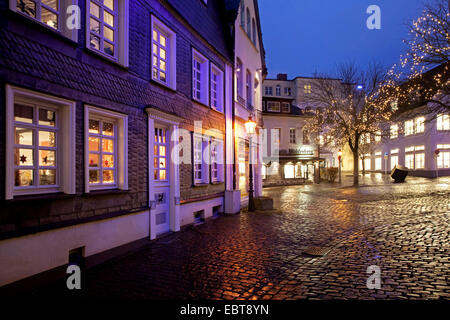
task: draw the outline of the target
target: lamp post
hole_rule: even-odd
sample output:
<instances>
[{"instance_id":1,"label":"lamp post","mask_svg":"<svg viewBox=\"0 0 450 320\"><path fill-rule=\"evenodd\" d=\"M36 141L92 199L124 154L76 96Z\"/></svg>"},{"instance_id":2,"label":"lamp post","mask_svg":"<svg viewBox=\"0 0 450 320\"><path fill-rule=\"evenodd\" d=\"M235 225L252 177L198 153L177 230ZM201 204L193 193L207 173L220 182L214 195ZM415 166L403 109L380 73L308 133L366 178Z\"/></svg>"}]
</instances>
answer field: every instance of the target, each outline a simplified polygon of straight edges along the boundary
<instances>
[{"instance_id":1,"label":"lamp post","mask_svg":"<svg viewBox=\"0 0 450 320\"><path fill-rule=\"evenodd\" d=\"M338 153L339 169L338 167L339 171L339 183L341 183L341 162L342 152L343 151L339 150Z\"/></svg>"},{"instance_id":2,"label":"lamp post","mask_svg":"<svg viewBox=\"0 0 450 320\"><path fill-rule=\"evenodd\" d=\"M246 131L249 136L249 198L248 211L252 212L253 211L255 210L253 198L253 180L252 159L252 136L255 132L256 127L256 123L257 122L253 121L251 114L249 118L245 123L245 127Z\"/></svg>"}]
</instances>

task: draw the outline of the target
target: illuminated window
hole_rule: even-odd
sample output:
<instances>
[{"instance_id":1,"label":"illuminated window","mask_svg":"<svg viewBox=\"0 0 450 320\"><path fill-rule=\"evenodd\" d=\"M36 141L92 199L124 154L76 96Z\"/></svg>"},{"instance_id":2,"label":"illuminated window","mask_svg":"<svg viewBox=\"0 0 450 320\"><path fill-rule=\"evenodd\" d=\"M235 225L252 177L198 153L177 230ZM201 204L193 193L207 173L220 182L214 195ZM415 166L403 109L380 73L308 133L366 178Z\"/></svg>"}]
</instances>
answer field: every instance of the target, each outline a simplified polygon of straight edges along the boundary
<instances>
[{"instance_id":1,"label":"illuminated window","mask_svg":"<svg viewBox=\"0 0 450 320\"><path fill-rule=\"evenodd\" d=\"M390 126L390 138L393 139L398 138L398 125L396 124L394 124Z\"/></svg>"},{"instance_id":2,"label":"illuminated window","mask_svg":"<svg viewBox=\"0 0 450 320\"><path fill-rule=\"evenodd\" d=\"M128 11L128 0L88 0L86 12L87 13L86 26L87 37L89 40L86 45L91 49L126 66L128 65L128 41L128 18L125 16Z\"/></svg>"},{"instance_id":3,"label":"illuminated window","mask_svg":"<svg viewBox=\"0 0 450 320\"><path fill-rule=\"evenodd\" d=\"M303 144L309 144L309 134L307 130L303 130Z\"/></svg>"},{"instance_id":4,"label":"illuminated window","mask_svg":"<svg viewBox=\"0 0 450 320\"><path fill-rule=\"evenodd\" d=\"M391 103L391 110L394 112L398 110L398 101L396 100L392 102Z\"/></svg>"},{"instance_id":5,"label":"illuminated window","mask_svg":"<svg viewBox=\"0 0 450 320\"><path fill-rule=\"evenodd\" d=\"M175 53L176 39L176 35L173 31L155 17L153 15L152 18L152 79L170 87L175 90L176 86L176 72L175 68L176 60Z\"/></svg>"},{"instance_id":6,"label":"illuminated window","mask_svg":"<svg viewBox=\"0 0 450 320\"><path fill-rule=\"evenodd\" d=\"M67 26L66 21L72 21L71 16L73 11L66 12L67 8L72 5L78 5L78 0L10 0L10 9L36 21L54 30L75 41L77 41L77 34L78 30L75 28L71 29Z\"/></svg>"},{"instance_id":7,"label":"illuminated window","mask_svg":"<svg viewBox=\"0 0 450 320\"><path fill-rule=\"evenodd\" d=\"M415 132L418 133L423 133L425 130L425 117L418 117L416 118L415 119Z\"/></svg>"},{"instance_id":8,"label":"illuminated window","mask_svg":"<svg viewBox=\"0 0 450 320\"><path fill-rule=\"evenodd\" d=\"M281 103L277 102L268 101L267 104L267 111L274 112L280 112L280 104Z\"/></svg>"},{"instance_id":9,"label":"illuminated window","mask_svg":"<svg viewBox=\"0 0 450 320\"><path fill-rule=\"evenodd\" d=\"M446 114L439 114L437 117L437 130L440 131L446 130L450 130L450 115Z\"/></svg>"},{"instance_id":10,"label":"illuminated window","mask_svg":"<svg viewBox=\"0 0 450 320\"><path fill-rule=\"evenodd\" d=\"M399 163L398 155L391 155L391 159L390 163L391 167L391 171L396 165L400 164Z\"/></svg>"},{"instance_id":11,"label":"illuminated window","mask_svg":"<svg viewBox=\"0 0 450 320\"><path fill-rule=\"evenodd\" d=\"M406 154L405 157L405 166L410 169L414 169L414 154Z\"/></svg>"},{"instance_id":12,"label":"illuminated window","mask_svg":"<svg viewBox=\"0 0 450 320\"><path fill-rule=\"evenodd\" d=\"M382 161L381 152L376 152L375 155L375 170L382 170Z\"/></svg>"},{"instance_id":13,"label":"illuminated window","mask_svg":"<svg viewBox=\"0 0 450 320\"><path fill-rule=\"evenodd\" d=\"M86 107L87 125L87 161L86 166L88 182L88 190L114 188L127 189L126 176L126 164L127 160L126 141L127 131L126 127L127 121L127 116L122 114L116 113L93 107Z\"/></svg>"},{"instance_id":14,"label":"illuminated window","mask_svg":"<svg viewBox=\"0 0 450 320\"><path fill-rule=\"evenodd\" d=\"M155 128L154 134L154 138L153 147L154 148L153 157L154 164L153 168L154 172L153 173L153 177L155 181L166 181L169 179L168 174L168 170L170 156L168 155L169 145L167 130L164 128Z\"/></svg>"},{"instance_id":15,"label":"illuminated window","mask_svg":"<svg viewBox=\"0 0 450 320\"><path fill-rule=\"evenodd\" d=\"M375 132L374 137L374 141L376 142L380 142L381 140L381 130L380 132L379 130Z\"/></svg>"},{"instance_id":16,"label":"illuminated window","mask_svg":"<svg viewBox=\"0 0 450 320\"><path fill-rule=\"evenodd\" d=\"M414 134L414 120L409 120L405 121L405 136L411 135Z\"/></svg>"},{"instance_id":17,"label":"illuminated window","mask_svg":"<svg viewBox=\"0 0 450 320\"><path fill-rule=\"evenodd\" d=\"M416 153L415 156L415 168L418 169L423 169L425 166L425 153Z\"/></svg>"},{"instance_id":18,"label":"illuminated window","mask_svg":"<svg viewBox=\"0 0 450 320\"><path fill-rule=\"evenodd\" d=\"M295 166L289 163L284 166L284 177L287 179L291 179L295 177L294 167Z\"/></svg>"},{"instance_id":19,"label":"illuminated window","mask_svg":"<svg viewBox=\"0 0 450 320\"><path fill-rule=\"evenodd\" d=\"M215 66L216 65L211 64L211 80L210 87L211 97L210 101L211 103L211 107L218 111L222 112L223 110L223 72Z\"/></svg>"},{"instance_id":20,"label":"illuminated window","mask_svg":"<svg viewBox=\"0 0 450 320\"><path fill-rule=\"evenodd\" d=\"M208 60L202 55L193 49L192 54L193 52L192 69L192 83L193 87L192 91L194 99L208 106L208 76L209 72L208 67Z\"/></svg>"},{"instance_id":21,"label":"illuminated window","mask_svg":"<svg viewBox=\"0 0 450 320\"><path fill-rule=\"evenodd\" d=\"M6 156L6 199L11 199L15 196L29 194L58 192L75 193L75 166L74 162L75 152L74 112L76 103L10 86L7 86L6 115Z\"/></svg>"},{"instance_id":22,"label":"illuminated window","mask_svg":"<svg viewBox=\"0 0 450 320\"><path fill-rule=\"evenodd\" d=\"M441 151L438 156L437 159L437 167L440 168L450 168L450 151L445 151L443 152Z\"/></svg>"},{"instance_id":23,"label":"illuminated window","mask_svg":"<svg viewBox=\"0 0 450 320\"><path fill-rule=\"evenodd\" d=\"M305 94L309 94L312 93L311 85L309 84L305 84L304 87L304 92Z\"/></svg>"},{"instance_id":24,"label":"illuminated window","mask_svg":"<svg viewBox=\"0 0 450 320\"><path fill-rule=\"evenodd\" d=\"M292 94L291 89L290 87L285 87L284 90L284 95L289 96L293 95Z\"/></svg>"}]
</instances>

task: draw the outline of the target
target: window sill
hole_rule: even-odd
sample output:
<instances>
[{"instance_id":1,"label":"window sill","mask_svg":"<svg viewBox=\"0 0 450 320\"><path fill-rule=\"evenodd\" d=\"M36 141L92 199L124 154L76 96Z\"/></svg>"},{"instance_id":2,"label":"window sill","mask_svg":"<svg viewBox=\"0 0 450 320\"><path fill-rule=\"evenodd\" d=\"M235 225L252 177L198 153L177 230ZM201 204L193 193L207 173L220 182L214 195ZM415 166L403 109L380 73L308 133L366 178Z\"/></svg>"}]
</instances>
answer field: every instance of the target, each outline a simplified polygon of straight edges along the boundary
<instances>
[{"instance_id":1,"label":"window sill","mask_svg":"<svg viewBox=\"0 0 450 320\"><path fill-rule=\"evenodd\" d=\"M173 86L167 85L159 81L152 78L151 78L150 82L164 89L166 89L174 93L176 93L176 86L175 88L171 87Z\"/></svg>"},{"instance_id":2,"label":"window sill","mask_svg":"<svg viewBox=\"0 0 450 320\"><path fill-rule=\"evenodd\" d=\"M209 109L213 109L211 107L203 102L200 101L194 98L191 99L191 100L196 103L200 105Z\"/></svg>"},{"instance_id":3,"label":"window sill","mask_svg":"<svg viewBox=\"0 0 450 320\"><path fill-rule=\"evenodd\" d=\"M210 185L209 183L195 183L194 182L193 187L206 187Z\"/></svg>"},{"instance_id":4,"label":"window sill","mask_svg":"<svg viewBox=\"0 0 450 320\"><path fill-rule=\"evenodd\" d=\"M219 185L224 184L224 181L214 181L209 184L213 185Z\"/></svg>"},{"instance_id":5,"label":"window sill","mask_svg":"<svg viewBox=\"0 0 450 320\"><path fill-rule=\"evenodd\" d=\"M39 194L23 195L14 196L14 198L12 199L6 200L4 201L11 202L31 201L48 200L54 200L67 199L72 198L76 196L75 194L68 194L61 192L57 192L55 193L43 193Z\"/></svg>"},{"instance_id":6,"label":"window sill","mask_svg":"<svg viewBox=\"0 0 450 320\"><path fill-rule=\"evenodd\" d=\"M101 58L102 60L119 67L126 71L130 70L129 69L129 67L122 64L119 60L101 52L101 51L96 50L88 47L84 47L85 51L92 54L93 56Z\"/></svg>"},{"instance_id":7,"label":"window sill","mask_svg":"<svg viewBox=\"0 0 450 320\"><path fill-rule=\"evenodd\" d=\"M115 189L104 189L100 190L95 190L85 193L82 194L83 197L92 197L106 195L115 195L126 194L130 191L129 190Z\"/></svg>"}]
</instances>

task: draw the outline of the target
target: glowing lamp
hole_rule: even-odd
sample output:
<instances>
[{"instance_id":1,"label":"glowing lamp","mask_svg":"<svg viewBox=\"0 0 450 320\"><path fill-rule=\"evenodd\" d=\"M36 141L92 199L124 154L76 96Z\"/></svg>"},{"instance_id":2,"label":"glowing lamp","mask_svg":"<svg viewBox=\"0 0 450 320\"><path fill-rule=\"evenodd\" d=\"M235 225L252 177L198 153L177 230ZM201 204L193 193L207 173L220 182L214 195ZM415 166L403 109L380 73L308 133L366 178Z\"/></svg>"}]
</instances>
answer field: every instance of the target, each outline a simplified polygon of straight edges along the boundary
<instances>
[{"instance_id":1,"label":"glowing lamp","mask_svg":"<svg viewBox=\"0 0 450 320\"><path fill-rule=\"evenodd\" d=\"M256 125L256 121L255 123L252 119L252 116L250 115L248 120L245 123L245 127L247 134L253 134L255 133Z\"/></svg>"}]
</instances>

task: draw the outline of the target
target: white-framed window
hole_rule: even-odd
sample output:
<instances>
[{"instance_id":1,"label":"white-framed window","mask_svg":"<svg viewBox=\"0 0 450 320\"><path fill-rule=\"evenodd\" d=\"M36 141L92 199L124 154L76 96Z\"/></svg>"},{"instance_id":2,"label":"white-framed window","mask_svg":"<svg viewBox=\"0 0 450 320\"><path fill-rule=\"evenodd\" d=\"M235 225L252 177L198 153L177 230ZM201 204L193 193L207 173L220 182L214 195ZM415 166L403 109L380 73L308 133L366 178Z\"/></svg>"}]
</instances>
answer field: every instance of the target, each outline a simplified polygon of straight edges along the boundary
<instances>
[{"instance_id":1,"label":"white-framed window","mask_svg":"<svg viewBox=\"0 0 450 320\"><path fill-rule=\"evenodd\" d=\"M75 193L75 102L7 85L6 96L6 191L5 198L10 199L20 195L24 195L61 192L71 194Z\"/></svg>"},{"instance_id":2,"label":"white-framed window","mask_svg":"<svg viewBox=\"0 0 450 320\"><path fill-rule=\"evenodd\" d=\"M303 130L303 144L307 144L305 145L309 144L310 140L309 142L309 134L308 130Z\"/></svg>"},{"instance_id":3,"label":"white-framed window","mask_svg":"<svg viewBox=\"0 0 450 320\"><path fill-rule=\"evenodd\" d=\"M290 111L290 103L284 102L282 104L282 112L287 113L291 112Z\"/></svg>"},{"instance_id":4,"label":"white-framed window","mask_svg":"<svg viewBox=\"0 0 450 320\"><path fill-rule=\"evenodd\" d=\"M420 117L415 118L415 133L423 133L425 130L425 117L422 116Z\"/></svg>"},{"instance_id":5,"label":"white-framed window","mask_svg":"<svg viewBox=\"0 0 450 320\"><path fill-rule=\"evenodd\" d=\"M450 151L441 151L438 156L437 159L437 167L440 168L450 168Z\"/></svg>"},{"instance_id":6,"label":"white-framed window","mask_svg":"<svg viewBox=\"0 0 450 320\"><path fill-rule=\"evenodd\" d=\"M252 81L252 76L249 70L247 70L246 75L246 93L247 103L247 107L252 107L253 102L253 98Z\"/></svg>"},{"instance_id":7,"label":"white-framed window","mask_svg":"<svg viewBox=\"0 0 450 320\"><path fill-rule=\"evenodd\" d=\"M304 93L307 94L311 94L312 92L311 85L309 84L305 84L304 87Z\"/></svg>"},{"instance_id":8,"label":"white-framed window","mask_svg":"<svg viewBox=\"0 0 450 320\"><path fill-rule=\"evenodd\" d=\"M208 68L208 60L202 55L197 51L194 48L192 52L193 57L192 62L192 77L193 85L192 89L193 95L193 99L194 99L208 106L208 73L209 75Z\"/></svg>"},{"instance_id":9,"label":"white-framed window","mask_svg":"<svg viewBox=\"0 0 450 320\"><path fill-rule=\"evenodd\" d=\"M280 102L278 102L268 101L267 104L267 111L274 112L280 112Z\"/></svg>"},{"instance_id":10,"label":"white-framed window","mask_svg":"<svg viewBox=\"0 0 450 320\"><path fill-rule=\"evenodd\" d=\"M292 94L291 89L290 87L285 87L284 90L284 95L289 96L293 95Z\"/></svg>"},{"instance_id":11,"label":"white-framed window","mask_svg":"<svg viewBox=\"0 0 450 320\"><path fill-rule=\"evenodd\" d=\"M214 138L211 138L210 147L210 159L211 181L214 182L224 182L224 164L223 149L224 145L222 140Z\"/></svg>"},{"instance_id":12,"label":"white-framed window","mask_svg":"<svg viewBox=\"0 0 450 320\"><path fill-rule=\"evenodd\" d=\"M176 90L176 33L169 28L153 15L151 16L152 36L152 71L151 69L152 79L175 90Z\"/></svg>"},{"instance_id":13,"label":"white-framed window","mask_svg":"<svg viewBox=\"0 0 450 320\"><path fill-rule=\"evenodd\" d=\"M390 127L390 138L393 139L399 138L398 137L398 124L392 124Z\"/></svg>"},{"instance_id":14,"label":"white-framed window","mask_svg":"<svg viewBox=\"0 0 450 320\"><path fill-rule=\"evenodd\" d=\"M414 169L414 154L412 153L408 153L410 154L405 154L405 166L410 169Z\"/></svg>"},{"instance_id":15,"label":"white-framed window","mask_svg":"<svg viewBox=\"0 0 450 320\"><path fill-rule=\"evenodd\" d=\"M237 57L236 68L236 89L237 97L235 98L243 97L243 65L240 59L238 58Z\"/></svg>"},{"instance_id":16,"label":"white-framed window","mask_svg":"<svg viewBox=\"0 0 450 320\"><path fill-rule=\"evenodd\" d=\"M193 133L193 174L194 184L204 184L209 183L208 164L210 155L208 154L209 150L208 146L209 144L209 137L201 135L202 134Z\"/></svg>"},{"instance_id":17,"label":"white-framed window","mask_svg":"<svg viewBox=\"0 0 450 320\"><path fill-rule=\"evenodd\" d=\"M381 151L375 153L375 170L382 170L382 162Z\"/></svg>"},{"instance_id":18,"label":"white-framed window","mask_svg":"<svg viewBox=\"0 0 450 320\"><path fill-rule=\"evenodd\" d=\"M92 50L125 66L128 66L128 34L129 30L128 25L128 0L86 0L86 39L90 39L86 43L87 47Z\"/></svg>"},{"instance_id":19,"label":"white-framed window","mask_svg":"<svg viewBox=\"0 0 450 320\"><path fill-rule=\"evenodd\" d=\"M85 186L86 192L102 189L121 189L126 190L128 187L128 152L127 148L128 120L127 115L87 105L85 105L85 153L86 157L85 164Z\"/></svg>"},{"instance_id":20,"label":"white-framed window","mask_svg":"<svg viewBox=\"0 0 450 320\"><path fill-rule=\"evenodd\" d=\"M295 169L293 164L292 163L288 163L284 165L284 178L289 179L291 179L295 178Z\"/></svg>"},{"instance_id":21,"label":"white-framed window","mask_svg":"<svg viewBox=\"0 0 450 320\"><path fill-rule=\"evenodd\" d=\"M267 169L266 165L263 164L261 167L261 176L263 180L267 178Z\"/></svg>"},{"instance_id":22,"label":"white-framed window","mask_svg":"<svg viewBox=\"0 0 450 320\"><path fill-rule=\"evenodd\" d=\"M437 117L437 130L439 131L450 130L450 115L448 114L439 114Z\"/></svg>"},{"instance_id":23,"label":"white-framed window","mask_svg":"<svg viewBox=\"0 0 450 320\"><path fill-rule=\"evenodd\" d=\"M75 24L71 30L66 22L72 20L71 18L72 14L79 14L75 9L67 11L68 7L73 5L78 6L78 0L9 0L9 6L11 10L21 14L38 22L60 33L74 41L77 41L77 30Z\"/></svg>"},{"instance_id":24,"label":"white-framed window","mask_svg":"<svg viewBox=\"0 0 450 320\"><path fill-rule=\"evenodd\" d=\"M410 120L406 120L405 123L405 136L412 135L414 134L414 120L412 119Z\"/></svg>"},{"instance_id":25,"label":"white-framed window","mask_svg":"<svg viewBox=\"0 0 450 320\"><path fill-rule=\"evenodd\" d=\"M211 74L210 91L211 95L210 102L212 108L218 111L223 112L223 102L224 98L223 91L223 72L213 64L211 62Z\"/></svg>"},{"instance_id":26,"label":"white-framed window","mask_svg":"<svg viewBox=\"0 0 450 320\"><path fill-rule=\"evenodd\" d=\"M290 128L289 132L290 134L290 144L296 144L296 129L294 128Z\"/></svg>"},{"instance_id":27,"label":"white-framed window","mask_svg":"<svg viewBox=\"0 0 450 320\"><path fill-rule=\"evenodd\" d=\"M265 86L265 95L267 95L272 96L273 94L273 87L269 86Z\"/></svg>"},{"instance_id":28,"label":"white-framed window","mask_svg":"<svg viewBox=\"0 0 450 320\"><path fill-rule=\"evenodd\" d=\"M381 140L381 136L382 134L380 130L379 130L375 132L374 137L374 141L376 142L380 142Z\"/></svg>"},{"instance_id":29,"label":"white-framed window","mask_svg":"<svg viewBox=\"0 0 450 320\"><path fill-rule=\"evenodd\" d=\"M425 166L425 153L416 153L415 156L415 168L418 169L423 169Z\"/></svg>"},{"instance_id":30,"label":"white-framed window","mask_svg":"<svg viewBox=\"0 0 450 320\"><path fill-rule=\"evenodd\" d=\"M391 167L391 170L397 165L399 164L399 160L398 155L391 155L391 159L390 163Z\"/></svg>"},{"instance_id":31,"label":"white-framed window","mask_svg":"<svg viewBox=\"0 0 450 320\"><path fill-rule=\"evenodd\" d=\"M154 181L169 181L168 170L170 159L170 155L168 154L169 146L169 138L168 131L164 128L158 127L155 128L153 145L154 145L153 159L154 163L153 168L153 175Z\"/></svg>"},{"instance_id":32,"label":"white-framed window","mask_svg":"<svg viewBox=\"0 0 450 320\"><path fill-rule=\"evenodd\" d=\"M275 92L276 96L281 96L281 89L280 85L277 85L276 88L276 94Z\"/></svg>"},{"instance_id":33,"label":"white-framed window","mask_svg":"<svg viewBox=\"0 0 450 320\"><path fill-rule=\"evenodd\" d=\"M272 132L273 142L277 143L279 146L281 139L281 128L276 128L272 129Z\"/></svg>"}]
</instances>

